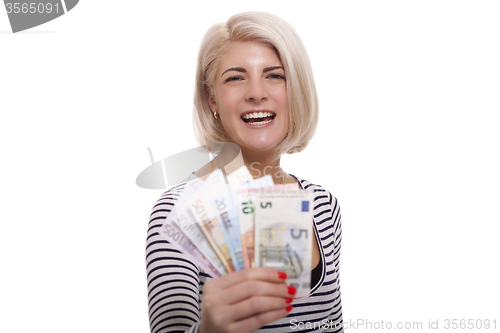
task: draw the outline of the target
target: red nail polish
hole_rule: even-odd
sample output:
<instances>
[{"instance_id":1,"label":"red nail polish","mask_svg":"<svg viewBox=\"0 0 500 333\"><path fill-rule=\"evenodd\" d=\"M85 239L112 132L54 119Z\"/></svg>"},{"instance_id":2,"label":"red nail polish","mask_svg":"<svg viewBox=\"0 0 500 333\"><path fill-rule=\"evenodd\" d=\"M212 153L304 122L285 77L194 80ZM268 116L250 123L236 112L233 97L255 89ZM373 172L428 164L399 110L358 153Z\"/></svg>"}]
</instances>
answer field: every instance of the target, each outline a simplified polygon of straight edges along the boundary
<instances>
[{"instance_id":1,"label":"red nail polish","mask_svg":"<svg viewBox=\"0 0 500 333\"><path fill-rule=\"evenodd\" d=\"M291 305L287 307L286 310L288 312L290 312L291 311L293 307Z\"/></svg>"},{"instance_id":2,"label":"red nail polish","mask_svg":"<svg viewBox=\"0 0 500 333\"><path fill-rule=\"evenodd\" d=\"M292 303L293 299L291 298L287 298L285 299L286 303Z\"/></svg>"},{"instance_id":3,"label":"red nail polish","mask_svg":"<svg viewBox=\"0 0 500 333\"><path fill-rule=\"evenodd\" d=\"M291 286L288 287L288 292L291 296L292 295L296 294L297 290L295 287Z\"/></svg>"},{"instance_id":4,"label":"red nail polish","mask_svg":"<svg viewBox=\"0 0 500 333\"><path fill-rule=\"evenodd\" d=\"M285 279L287 278L287 274L284 272L280 272L280 270L278 273L278 277L281 279Z\"/></svg>"}]
</instances>

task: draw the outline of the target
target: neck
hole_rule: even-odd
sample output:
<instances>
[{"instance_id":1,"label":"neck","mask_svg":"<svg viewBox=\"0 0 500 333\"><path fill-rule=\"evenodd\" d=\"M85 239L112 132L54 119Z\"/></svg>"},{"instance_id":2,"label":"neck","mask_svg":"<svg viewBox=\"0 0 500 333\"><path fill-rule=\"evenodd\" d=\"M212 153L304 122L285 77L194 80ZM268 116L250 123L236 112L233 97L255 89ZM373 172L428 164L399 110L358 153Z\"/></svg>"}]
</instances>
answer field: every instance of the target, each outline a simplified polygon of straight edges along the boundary
<instances>
[{"instance_id":1,"label":"neck","mask_svg":"<svg viewBox=\"0 0 500 333\"><path fill-rule=\"evenodd\" d=\"M266 175L271 175L275 184L287 183L288 179L286 173L283 172L280 166L280 157L273 152L259 152L249 151L245 149L240 150L238 146L234 144L225 144L216 159L218 164L223 167L226 174L230 174L236 170L244 164L248 169L254 179L262 177ZM196 175L200 177L207 177L209 174L217 164L208 163L196 172Z\"/></svg>"},{"instance_id":2,"label":"neck","mask_svg":"<svg viewBox=\"0 0 500 333\"><path fill-rule=\"evenodd\" d=\"M285 176L280 166L280 157L274 153L269 153L267 154L259 152L257 153L253 152L249 152L243 149L242 150L242 155L244 163L252 175L254 179L262 177L267 175L271 175L275 184L282 184Z\"/></svg>"}]
</instances>

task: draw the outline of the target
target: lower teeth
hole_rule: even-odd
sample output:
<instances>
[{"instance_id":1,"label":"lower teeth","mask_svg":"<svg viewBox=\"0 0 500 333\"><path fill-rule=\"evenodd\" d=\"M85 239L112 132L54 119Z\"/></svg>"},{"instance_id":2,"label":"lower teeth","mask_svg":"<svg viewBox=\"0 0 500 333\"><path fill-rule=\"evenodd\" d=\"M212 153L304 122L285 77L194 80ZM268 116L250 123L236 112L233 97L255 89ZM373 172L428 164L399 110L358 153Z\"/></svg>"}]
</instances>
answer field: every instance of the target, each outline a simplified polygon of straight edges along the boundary
<instances>
[{"instance_id":1,"label":"lower teeth","mask_svg":"<svg viewBox=\"0 0 500 333\"><path fill-rule=\"evenodd\" d=\"M257 125L266 124L272 121L272 118L271 120L256 122L249 122L249 124L253 125Z\"/></svg>"}]
</instances>

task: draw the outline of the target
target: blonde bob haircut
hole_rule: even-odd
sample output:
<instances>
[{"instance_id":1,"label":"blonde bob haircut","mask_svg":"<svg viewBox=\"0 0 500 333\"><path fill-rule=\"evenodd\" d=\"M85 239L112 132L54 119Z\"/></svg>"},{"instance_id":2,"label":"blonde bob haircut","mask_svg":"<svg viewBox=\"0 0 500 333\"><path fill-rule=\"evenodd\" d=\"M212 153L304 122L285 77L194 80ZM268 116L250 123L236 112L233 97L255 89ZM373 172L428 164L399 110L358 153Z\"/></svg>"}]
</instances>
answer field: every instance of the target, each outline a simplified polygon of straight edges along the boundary
<instances>
[{"instance_id":1,"label":"blonde bob haircut","mask_svg":"<svg viewBox=\"0 0 500 333\"><path fill-rule=\"evenodd\" d=\"M266 44L276 51L284 67L286 78L286 83L289 117L289 129L287 135L278 146L279 155L299 152L305 149L315 132L318 121L318 100L311 65L304 46L299 36L290 24L273 14L262 12L247 12L232 16L226 23L216 24L209 29L202 40L198 57L198 65L196 73L196 86L194 100L193 120L196 139L201 146L211 142L227 142L226 133L219 119L215 119L208 102L208 94L214 92L214 86L217 70L222 56L232 43L252 41Z\"/></svg>"}]
</instances>

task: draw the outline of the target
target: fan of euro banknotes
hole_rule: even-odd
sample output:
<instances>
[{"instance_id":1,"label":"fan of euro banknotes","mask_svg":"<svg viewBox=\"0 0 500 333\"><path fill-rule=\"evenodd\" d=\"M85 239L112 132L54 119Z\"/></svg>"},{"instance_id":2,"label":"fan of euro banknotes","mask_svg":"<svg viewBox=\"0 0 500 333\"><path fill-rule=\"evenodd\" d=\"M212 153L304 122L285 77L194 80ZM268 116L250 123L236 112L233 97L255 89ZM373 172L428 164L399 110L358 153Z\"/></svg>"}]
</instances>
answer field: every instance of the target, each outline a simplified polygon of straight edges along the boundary
<instances>
[{"instance_id":1,"label":"fan of euro banknotes","mask_svg":"<svg viewBox=\"0 0 500 333\"><path fill-rule=\"evenodd\" d=\"M312 223L312 210L313 196L312 192L300 189L297 184L274 185L270 175L254 180L245 165L227 176L219 169L215 170L204 180L193 175L189 179L160 230L160 234L207 273L214 278L250 267L271 267L287 273L287 283L297 288L297 297L307 296L310 290L311 259L313 234Z\"/></svg>"}]
</instances>

